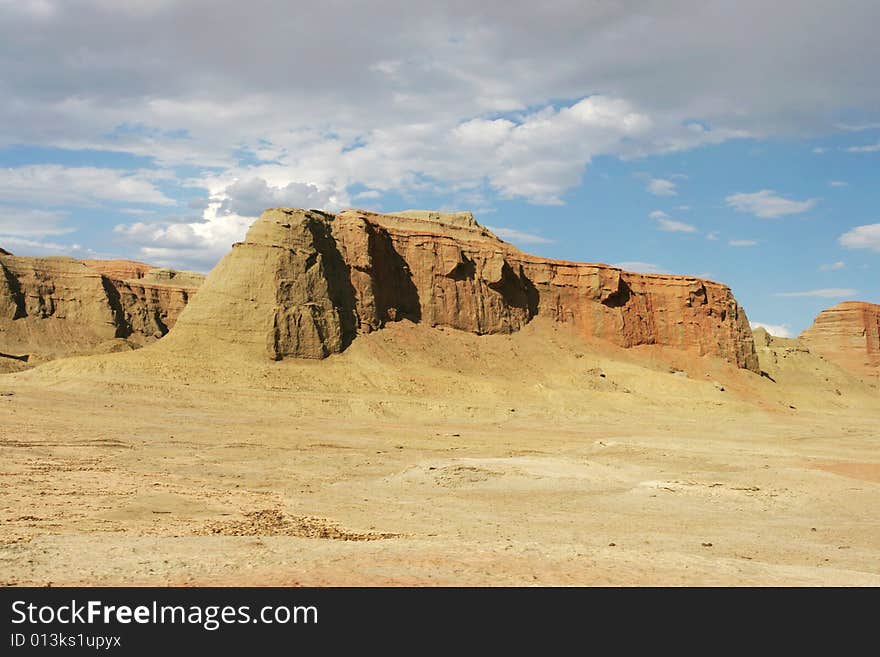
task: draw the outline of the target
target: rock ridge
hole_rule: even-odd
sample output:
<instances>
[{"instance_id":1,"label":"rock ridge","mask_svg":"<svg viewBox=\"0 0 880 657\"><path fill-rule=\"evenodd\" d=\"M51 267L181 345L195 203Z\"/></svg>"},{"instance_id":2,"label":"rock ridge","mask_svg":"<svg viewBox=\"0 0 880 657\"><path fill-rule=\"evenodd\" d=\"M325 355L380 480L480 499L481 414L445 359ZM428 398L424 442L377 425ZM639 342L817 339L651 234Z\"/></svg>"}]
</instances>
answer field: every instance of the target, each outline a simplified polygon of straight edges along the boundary
<instances>
[{"instance_id":1,"label":"rock ridge","mask_svg":"<svg viewBox=\"0 0 880 657\"><path fill-rule=\"evenodd\" d=\"M586 338L597 338L620 346L661 345L726 359L741 368L760 371L747 317L726 285L692 277L630 273L608 265L551 260L523 253L478 224L469 213L456 213L451 217L420 210L388 215L350 209L335 215L315 210L275 208L266 211L209 275L195 300L185 308L166 341L235 346L272 359L290 357L319 359L343 350L359 335L380 329L388 322L406 320L481 334L510 333L521 329L538 314L572 326Z\"/></svg>"}]
</instances>

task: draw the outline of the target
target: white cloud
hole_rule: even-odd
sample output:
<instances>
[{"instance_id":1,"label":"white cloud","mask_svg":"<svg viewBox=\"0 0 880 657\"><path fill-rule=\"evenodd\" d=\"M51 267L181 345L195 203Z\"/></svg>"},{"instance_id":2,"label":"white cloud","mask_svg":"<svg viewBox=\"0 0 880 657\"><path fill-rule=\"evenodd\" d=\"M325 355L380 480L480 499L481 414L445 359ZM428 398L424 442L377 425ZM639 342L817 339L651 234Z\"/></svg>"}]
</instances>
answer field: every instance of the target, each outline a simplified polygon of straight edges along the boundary
<instances>
[{"instance_id":1,"label":"white cloud","mask_svg":"<svg viewBox=\"0 0 880 657\"><path fill-rule=\"evenodd\" d=\"M89 167L67 167L55 164L43 164L12 168L0 169L0 198L5 202L27 203L42 206L81 205L88 206L108 201L113 202L140 203L162 205L170 205L175 202L163 194L151 180L157 173L144 170L136 171Z\"/></svg>"},{"instance_id":2,"label":"white cloud","mask_svg":"<svg viewBox=\"0 0 880 657\"><path fill-rule=\"evenodd\" d=\"M504 124L509 114L548 105L551 99L579 98L598 89L607 96L625 100L656 122L651 144L633 144L620 149L673 149L738 135L824 133L842 109L880 106L872 63L878 53L870 28L878 16L869 3L836 12L834 7L782 1L770 8L759 0L743 0L732 5L693 7L691 3L594 4L558 3L537 15L522 4L489 0L476 8L464 3L401 8L400 2L347 7L344 22L333 5L313 7L306 22L297 6L258 1L246 11L240 3L223 0L126 4L107 2L63 3L12 3L0 26L0 40L10 54L0 70L5 102L0 107L0 143L64 143L152 155L164 162L235 164L231 151L243 145L264 158L286 153L283 136L312 125L347 138L405 125L453 125L475 119ZM861 47L829 49L817 59L814 43L836 43L842 33ZM21 6L51 7L38 22ZM358 44L326 55L326 43ZM148 129L116 130L134 119ZM206 15L212 18L211 35L200 34ZM788 30L793 12L799 17L799 31ZM363 34L383 34L364 43ZM636 43L640 47L622 49L620 43ZM731 64L720 69L712 63L722 60ZM487 125L481 137L491 140Z\"/></svg>"},{"instance_id":3,"label":"white cloud","mask_svg":"<svg viewBox=\"0 0 880 657\"><path fill-rule=\"evenodd\" d=\"M661 230L667 232L697 233L697 228L693 225L675 220L662 219L657 222Z\"/></svg>"},{"instance_id":4,"label":"white cloud","mask_svg":"<svg viewBox=\"0 0 880 657\"><path fill-rule=\"evenodd\" d=\"M718 231L710 231L710 232L706 234L706 239L712 241L716 241L719 239L719 235Z\"/></svg>"},{"instance_id":5,"label":"white cloud","mask_svg":"<svg viewBox=\"0 0 880 657\"><path fill-rule=\"evenodd\" d=\"M491 191L503 198L521 198L537 204L560 205L566 192L580 183L586 165L596 155L614 152L636 152L637 148L671 148L667 143L650 146L655 136L653 120L623 100L602 96L590 96L565 107L546 106L502 120L471 119L463 122L400 124L365 132L354 139L313 130L283 136L286 155L279 163L263 163L246 167L234 167L192 183L208 188L215 197L236 181L263 178L271 187L283 187L292 182L306 181L322 190L332 190L340 206L349 186L358 184L378 193L416 194L427 192L448 197L450 204L460 204L459 198L471 198L477 190Z\"/></svg>"},{"instance_id":6,"label":"white cloud","mask_svg":"<svg viewBox=\"0 0 880 657\"><path fill-rule=\"evenodd\" d=\"M0 235L27 237L57 235L65 234L74 231L72 227L62 225L63 220L67 217L67 213L62 211L2 206L0 204Z\"/></svg>"},{"instance_id":7,"label":"white cloud","mask_svg":"<svg viewBox=\"0 0 880 657\"><path fill-rule=\"evenodd\" d=\"M91 255L95 252L77 243L68 244L42 240L36 240L12 236L0 236L0 246L19 255L31 255L35 256L46 255L67 255L80 256Z\"/></svg>"},{"instance_id":8,"label":"white cloud","mask_svg":"<svg viewBox=\"0 0 880 657\"><path fill-rule=\"evenodd\" d=\"M272 187L263 178L251 178L237 181L226 187L223 193L224 197L219 208L219 213L254 217L259 216L265 209L273 207L297 207L323 209L332 211L340 209L336 196L332 190L321 190L314 184L298 182L290 182L282 187Z\"/></svg>"},{"instance_id":9,"label":"white cloud","mask_svg":"<svg viewBox=\"0 0 880 657\"><path fill-rule=\"evenodd\" d=\"M819 270L824 272L833 271L838 271L844 269L846 265L844 261L835 261L837 262L826 264L820 265Z\"/></svg>"},{"instance_id":10,"label":"white cloud","mask_svg":"<svg viewBox=\"0 0 880 657\"><path fill-rule=\"evenodd\" d=\"M511 132L516 126L515 122L505 119L488 120L482 119L472 119L457 126L453 131L453 138L465 148L472 147L484 148L497 146L507 140Z\"/></svg>"},{"instance_id":11,"label":"white cloud","mask_svg":"<svg viewBox=\"0 0 880 657\"><path fill-rule=\"evenodd\" d=\"M646 190L652 194L659 196L673 196L677 195L677 185L672 180L657 178L653 178L648 181L646 188Z\"/></svg>"},{"instance_id":12,"label":"white cloud","mask_svg":"<svg viewBox=\"0 0 880 657\"><path fill-rule=\"evenodd\" d=\"M640 273L655 274L666 274L669 272L657 264L638 261L625 261L611 265L623 270Z\"/></svg>"},{"instance_id":13,"label":"white cloud","mask_svg":"<svg viewBox=\"0 0 880 657\"><path fill-rule=\"evenodd\" d=\"M503 227L487 226L488 229L503 239L516 243L531 244L552 244L556 241L537 234L525 232L516 229Z\"/></svg>"},{"instance_id":14,"label":"white cloud","mask_svg":"<svg viewBox=\"0 0 880 657\"><path fill-rule=\"evenodd\" d=\"M875 223L854 227L839 237L838 241L843 247L854 249L868 249L880 253L880 223Z\"/></svg>"},{"instance_id":15,"label":"white cloud","mask_svg":"<svg viewBox=\"0 0 880 657\"><path fill-rule=\"evenodd\" d=\"M840 298L853 297L858 294L858 291L850 288L823 288L799 292L791 292L777 293L773 296L784 297L805 297L828 298Z\"/></svg>"},{"instance_id":16,"label":"white cloud","mask_svg":"<svg viewBox=\"0 0 880 657\"><path fill-rule=\"evenodd\" d=\"M822 154L827 153L828 149L824 147L816 147L811 151L815 154Z\"/></svg>"},{"instance_id":17,"label":"white cloud","mask_svg":"<svg viewBox=\"0 0 880 657\"><path fill-rule=\"evenodd\" d=\"M871 153L880 151L880 142L876 143L867 145L855 146L846 148L846 151L852 153Z\"/></svg>"},{"instance_id":18,"label":"white cloud","mask_svg":"<svg viewBox=\"0 0 880 657\"><path fill-rule=\"evenodd\" d=\"M697 228L692 225L672 219L669 215L660 210L656 210L649 213L649 217L657 222L659 229L668 232L676 232L693 233L697 232Z\"/></svg>"},{"instance_id":19,"label":"white cloud","mask_svg":"<svg viewBox=\"0 0 880 657\"><path fill-rule=\"evenodd\" d=\"M837 188L843 187L847 187L849 185L847 182L841 181L829 181L829 186Z\"/></svg>"},{"instance_id":20,"label":"white cloud","mask_svg":"<svg viewBox=\"0 0 880 657\"><path fill-rule=\"evenodd\" d=\"M365 190L354 195L354 199L361 200L374 200L380 198L382 195L380 191L374 190Z\"/></svg>"},{"instance_id":21,"label":"white cloud","mask_svg":"<svg viewBox=\"0 0 880 657\"><path fill-rule=\"evenodd\" d=\"M792 337L790 326L786 324L770 324L761 322L749 321L752 329L762 328L772 335L784 338L788 338Z\"/></svg>"},{"instance_id":22,"label":"white cloud","mask_svg":"<svg viewBox=\"0 0 880 657\"><path fill-rule=\"evenodd\" d=\"M742 1L731 5L694 7L692 3L593 4L557 3L538 15L519 2L449 3L437 8L386 3L347 7L344 22L334 6L314 7L303 21L297 6L257 1L245 11L240 3L225 0L134 3L93 2L65 3L36 0L12 4L0 27L0 39L13 55L0 76L6 86L3 113L34 118L25 136L43 132L43 137L103 135L83 128L100 124L107 118L139 116L132 108L146 108L145 123L163 128L161 135L144 134L143 140L166 141L162 135L181 127L172 120L188 105L194 106L195 125L188 125L194 142L226 120L232 129L228 143L240 144L241 133L275 124L264 119L288 116L295 125L322 124L330 113L344 121L358 116L365 125L406 123L421 115L427 123L456 110L460 117L491 116L541 105L551 98L576 98L596 88L649 109L669 112L689 132L700 135L730 128L758 132L801 132L831 127L840 109L878 107L873 63L878 52L870 30L877 16L871 2L855 3L844 12L822 3ZM230 106L235 99L247 99L259 121L236 126ZM98 113L82 113L83 126L70 126L72 100L94 105ZM383 34L380 38L326 55L326 43L355 43L362 34ZM817 56L815 43L838 43L842 34L859 47L827 49ZM39 22L19 6L48 7ZM0 137L16 134L16 127L2 119ZM206 15L212 18L211 36L200 35ZM789 30L792 15L798 15L799 30ZM637 43L639 48L621 48L622 43ZM309 62L309 66L291 66L289 62ZM717 60L731 63L719 69Z\"/></svg>"},{"instance_id":23,"label":"white cloud","mask_svg":"<svg viewBox=\"0 0 880 657\"><path fill-rule=\"evenodd\" d=\"M232 244L243 239L251 223L266 209L272 207L302 207L336 211L349 204L347 195L310 183L288 181L287 176L277 165L254 168L258 172L264 172L271 182L260 176L229 180L222 176L190 183L208 188L210 193L210 202L202 217L194 220L173 218L157 221L142 221L114 226L114 232L124 240L139 249L139 256L153 264L207 271L230 249Z\"/></svg>"},{"instance_id":24,"label":"white cloud","mask_svg":"<svg viewBox=\"0 0 880 657\"><path fill-rule=\"evenodd\" d=\"M727 196L726 200L728 205L738 211L749 213L761 218L776 218L782 216L802 213L811 209L818 203L819 199L810 199L803 201L795 201L780 196L773 190L764 189L753 193L739 193Z\"/></svg>"},{"instance_id":25,"label":"white cloud","mask_svg":"<svg viewBox=\"0 0 880 657\"><path fill-rule=\"evenodd\" d=\"M209 270L230 249L232 244L242 240L254 217L243 217L233 214L218 215L215 205L206 211L206 218L202 221L173 223L169 222L122 224L115 226L114 232L126 241L139 248L139 257L152 264L205 271Z\"/></svg>"},{"instance_id":26,"label":"white cloud","mask_svg":"<svg viewBox=\"0 0 880 657\"><path fill-rule=\"evenodd\" d=\"M745 239L732 239L728 241L728 245L735 247L749 247L756 246L759 242L755 240Z\"/></svg>"}]
</instances>

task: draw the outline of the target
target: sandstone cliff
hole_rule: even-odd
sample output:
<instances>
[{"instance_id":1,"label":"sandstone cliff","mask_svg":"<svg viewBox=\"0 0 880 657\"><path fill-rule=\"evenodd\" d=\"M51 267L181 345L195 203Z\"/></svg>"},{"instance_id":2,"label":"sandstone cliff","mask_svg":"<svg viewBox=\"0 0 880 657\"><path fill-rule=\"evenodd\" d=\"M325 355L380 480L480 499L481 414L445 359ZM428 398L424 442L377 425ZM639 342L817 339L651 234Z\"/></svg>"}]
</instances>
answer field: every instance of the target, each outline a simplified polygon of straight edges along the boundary
<instances>
[{"instance_id":1,"label":"sandstone cliff","mask_svg":"<svg viewBox=\"0 0 880 657\"><path fill-rule=\"evenodd\" d=\"M41 359L140 346L166 334L201 282L202 275L156 269L142 263L123 261L83 261L61 257L17 257L7 253L0 254L0 354Z\"/></svg>"},{"instance_id":2,"label":"sandstone cliff","mask_svg":"<svg viewBox=\"0 0 880 657\"><path fill-rule=\"evenodd\" d=\"M691 277L635 274L605 265L548 260L523 253L477 224L469 213L448 214L413 211L388 216L350 209L337 215L322 212L280 208L267 210L210 274L195 299L185 310L164 344L215 350L244 349L255 355L277 359L286 357L321 358L343 350L355 337L401 319L481 334L516 332L538 314L572 326L586 337L606 340L623 347L657 344L723 358L743 368L758 372L758 363L747 318L727 286Z\"/></svg>"},{"instance_id":3,"label":"sandstone cliff","mask_svg":"<svg viewBox=\"0 0 880 657\"><path fill-rule=\"evenodd\" d=\"M840 366L862 376L880 376L880 305L856 301L847 301L824 310L816 317L812 326L801 334L800 340L812 350Z\"/></svg>"}]
</instances>

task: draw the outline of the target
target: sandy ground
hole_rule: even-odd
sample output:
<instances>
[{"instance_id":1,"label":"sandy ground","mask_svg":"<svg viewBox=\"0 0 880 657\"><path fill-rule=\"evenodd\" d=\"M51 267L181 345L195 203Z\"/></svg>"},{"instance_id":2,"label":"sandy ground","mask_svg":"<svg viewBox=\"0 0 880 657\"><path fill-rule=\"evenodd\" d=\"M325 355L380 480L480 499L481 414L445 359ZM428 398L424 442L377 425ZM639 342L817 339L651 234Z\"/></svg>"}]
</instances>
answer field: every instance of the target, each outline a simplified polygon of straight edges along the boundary
<instances>
[{"instance_id":1,"label":"sandy ground","mask_svg":"<svg viewBox=\"0 0 880 657\"><path fill-rule=\"evenodd\" d=\"M729 368L717 361L650 350L623 352L591 346L550 325L537 325L513 336L480 337L401 324L358 340L347 352L322 362L241 363L228 353L210 361L153 347L136 352L57 361L23 373L0 375L0 581L6 585L781 585L880 585L880 392L814 356L792 349L762 350L762 363L774 380Z\"/></svg>"}]
</instances>

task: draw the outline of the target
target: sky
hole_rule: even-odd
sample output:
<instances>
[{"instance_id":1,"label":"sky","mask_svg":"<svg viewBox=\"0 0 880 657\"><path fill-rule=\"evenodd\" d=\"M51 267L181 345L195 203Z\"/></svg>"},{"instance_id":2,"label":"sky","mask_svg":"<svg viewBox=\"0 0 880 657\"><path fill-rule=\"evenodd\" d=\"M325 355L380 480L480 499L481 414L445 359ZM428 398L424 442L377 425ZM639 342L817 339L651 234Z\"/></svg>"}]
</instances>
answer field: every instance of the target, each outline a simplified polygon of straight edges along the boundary
<instances>
[{"instance_id":1,"label":"sky","mask_svg":"<svg viewBox=\"0 0 880 657\"><path fill-rule=\"evenodd\" d=\"M729 284L751 321L781 335L798 335L822 309L846 299L880 303L880 44L880 5L875 0L824 2L782 1L478 2L228 2L221 0L0 0L0 247L17 254L137 259L164 266L208 272L264 208L283 205L336 211L351 207L390 212L411 208L472 211L480 222L525 251L552 258L613 264L630 270L701 276Z\"/></svg>"}]
</instances>

